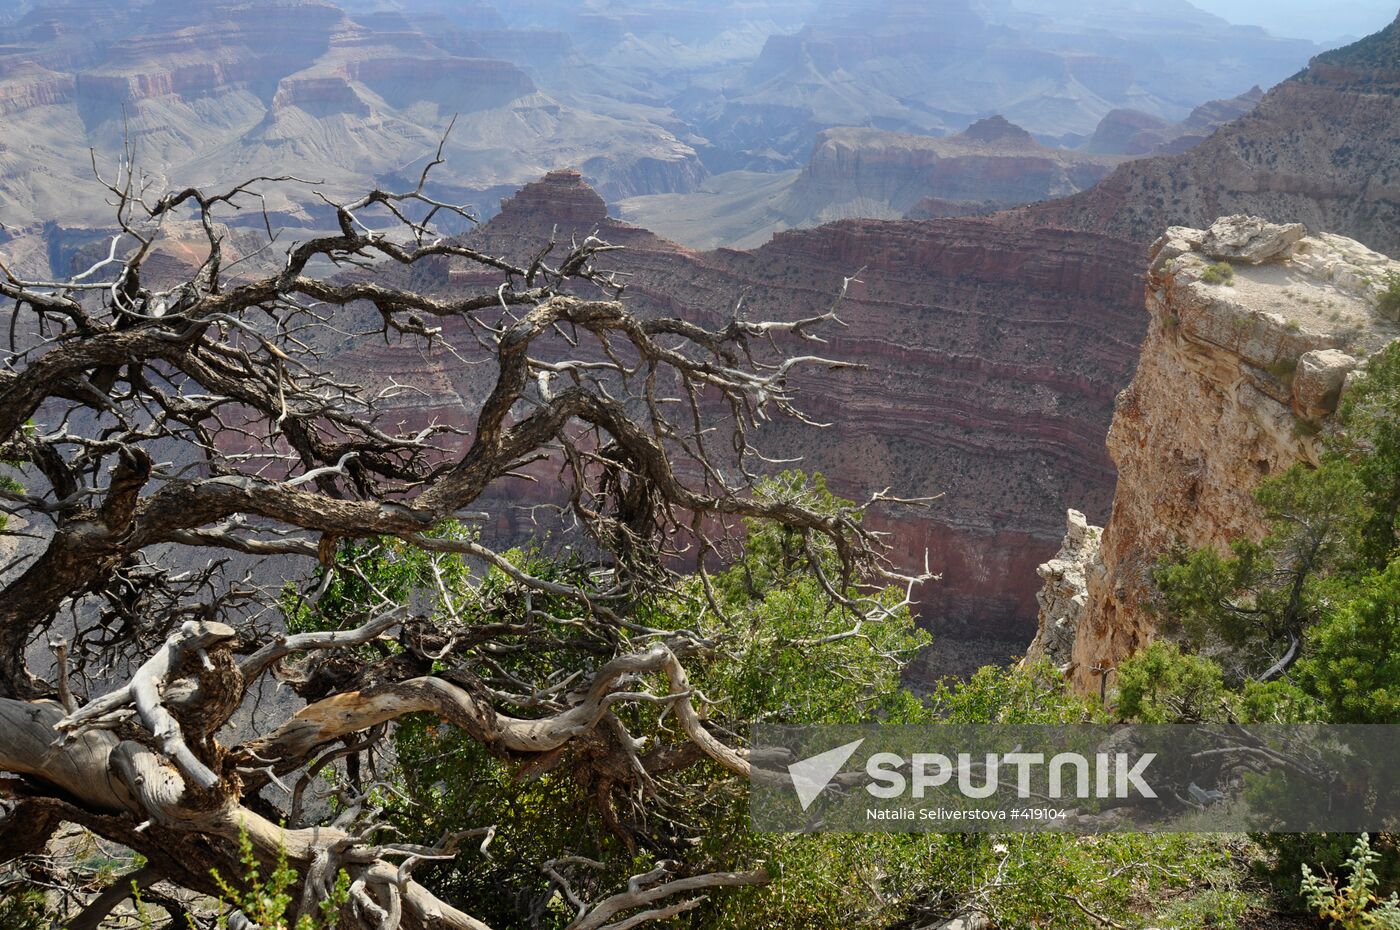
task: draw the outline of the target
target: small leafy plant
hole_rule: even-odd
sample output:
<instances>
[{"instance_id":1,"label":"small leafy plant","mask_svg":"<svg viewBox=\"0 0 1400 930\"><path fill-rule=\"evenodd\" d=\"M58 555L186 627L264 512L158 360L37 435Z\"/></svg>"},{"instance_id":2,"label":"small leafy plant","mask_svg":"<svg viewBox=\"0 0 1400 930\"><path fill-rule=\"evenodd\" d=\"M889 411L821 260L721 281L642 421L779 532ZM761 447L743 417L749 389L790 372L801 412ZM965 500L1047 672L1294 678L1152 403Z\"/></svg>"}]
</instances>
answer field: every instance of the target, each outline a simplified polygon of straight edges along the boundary
<instances>
[{"instance_id":1,"label":"small leafy plant","mask_svg":"<svg viewBox=\"0 0 1400 930\"><path fill-rule=\"evenodd\" d=\"M279 849L277 859L272 870L264 881L261 875L261 866L245 829L240 828L239 840L240 858L244 871L242 884L247 890L242 892L213 869L211 873L220 890L220 905L241 911L251 924L260 930L305 930L335 930L339 925L339 911L349 901L350 883L348 874L343 870L339 871L332 893L319 903L317 915L302 914L293 925L289 923L288 916L294 901L292 891L300 886L300 876L288 864L285 849ZM219 920L219 930L227 930L227 915Z\"/></svg>"},{"instance_id":2,"label":"small leafy plant","mask_svg":"<svg viewBox=\"0 0 1400 930\"><path fill-rule=\"evenodd\" d=\"M1270 374L1280 381L1286 384L1291 383L1298 366L1298 358L1284 357L1276 359L1266 367Z\"/></svg>"},{"instance_id":3,"label":"small leafy plant","mask_svg":"<svg viewBox=\"0 0 1400 930\"><path fill-rule=\"evenodd\" d=\"M1400 273L1392 273L1386 277L1384 288L1377 297L1377 309L1384 316L1391 319L1400 319Z\"/></svg>"},{"instance_id":4,"label":"small leafy plant","mask_svg":"<svg viewBox=\"0 0 1400 930\"><path fill-rule=\"evenodd\" d=\"M1373 866L1382 855L1371 847L1368 835L1364 833L1359 836L1350 856L1345 863L1351 873L1344 885L1325 873L1321 876L1315 875L1305 863L1302 867L1302 893L1310 907L1314 908L1320 917L1345 930L1400 930L1400 899L1395 894L1381 899L1377 893L1380 881Z\"/></svg>"}]
</instances>

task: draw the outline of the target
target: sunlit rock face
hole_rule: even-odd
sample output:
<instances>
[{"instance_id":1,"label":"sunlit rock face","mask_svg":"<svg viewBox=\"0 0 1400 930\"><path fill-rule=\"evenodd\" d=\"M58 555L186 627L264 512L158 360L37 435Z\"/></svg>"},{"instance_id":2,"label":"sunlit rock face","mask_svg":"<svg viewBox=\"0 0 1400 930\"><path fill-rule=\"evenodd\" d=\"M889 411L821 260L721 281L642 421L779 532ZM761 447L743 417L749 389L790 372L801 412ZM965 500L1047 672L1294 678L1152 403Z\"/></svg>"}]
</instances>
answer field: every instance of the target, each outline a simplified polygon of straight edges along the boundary
<instances>
[{"instance_id":1,"label":"sunlit rock face","mask_svg":"<svg viewBox=\"0 0 1400 930\"><path fill-rule=\"evenodd\" d=\"M1148 330L1134 379L1118 398L1107 445L1119 472L1112 510L1097 554L1080 550L1066 558L1074 567L1041 572L1047 581L1035 654L1045 653L1065 665L1080 688L1097 691L1101 675L1155 635L1153 568L1174 546L1226 548L1235 539L1262 537L1267 525L1252 493L1261 478L1317 458L1319 437L1327 431L1347 378L1370 355L1400 335L1400 325L1379 313L1376 298L1388 275L1400 272L1400 264L1350 239L1329 234L1303 236L1301 228L1237 214L1203 229L1172 227L1153 245L1147 281Z\"/></svg>"}]
</instances>

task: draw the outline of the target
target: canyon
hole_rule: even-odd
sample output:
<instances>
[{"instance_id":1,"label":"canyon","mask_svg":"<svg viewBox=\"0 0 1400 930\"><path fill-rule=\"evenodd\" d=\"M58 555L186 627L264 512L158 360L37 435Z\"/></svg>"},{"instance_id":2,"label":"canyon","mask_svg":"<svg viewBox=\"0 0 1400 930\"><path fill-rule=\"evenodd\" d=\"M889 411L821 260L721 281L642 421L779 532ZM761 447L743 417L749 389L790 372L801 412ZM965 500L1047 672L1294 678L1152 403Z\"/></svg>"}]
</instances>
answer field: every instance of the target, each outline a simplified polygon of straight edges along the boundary
<instances>
[{"instance_id":1,"label":"canyon","mask_svg":"<svg viewBox=\"0 0 1400 930\"><path fill-rule=\"evenodd\" d=\"M619 108L572 106L547 93L526 69L552 34L510 29L498 18L461 9L442 20L375 13L362 15L319 1L179 4L165 0L116 4L53 1L29 5L8 28L0 52L0 214L7 238L44 234L45 223L71 230L110 223L93 167L110 177L129 153L152 186L214 185L257 175L313 178L326 198L347 197L369 183L412 184L445 135L444 162L435 173L434 193L444 199L490 203L559 163L586 165L593 183L610 196L689 189L706 175L693 149L655 121ZM313 228L326 223L325 205L315 198L293 202L273 197L265 205L277 225Z\"/></svg>"},{"instance_id":2,"label":"canyon","mask_svg":"<svg viewBox=\"0 0 1400 930\"><path fill-rule=\"evenodd\" d=\"M818 432L774 423L762 437L766 451L828 474L836 491L859 497L887 484L903 495L942 495L928 512L905 510L880 516L904 565L929 564L944 577L918 592L923 619L945 634L1028 640L1036 613L1037 567L1056 551L1069 507L1099 526L1109 519L1116 469L1104 445L1117 394L1129 384L1149 322L1141 307L1143 253L1167 225L1208 226L1225 207L1290 222L1325 223L1378 249L1393 235L1386 181L1394 153L1394 30L1317 58L1313 67L1265 94L1257 107L1183 154L1146 157L1113 167L1116 157L1053 150L1005 120L988 118L956 139L917 140L869 127L828 132L805 184L836 202L854 158L875 170L857 175L856 189L913 199L863 146L950 166L936 190L918 195L951 204L983 203L989 176L1004 181L1001 196L1047 195L1083 185L1082 193L985 216L837 220L815 229L785 229L753 248L697 250L610 215L607 202L661 171L651 186L703 184L706 146L678 120L663 132L595 99L588 112L542 90L547 73L568 74L580 49L613 41L606 22L558 47L553 71L503 58L472 57L471 34L522 33L541 27L492 17L488 8L442 5L440 34L431 42L399 12L356 13L314 2L294 5L296 43L272 35L246 46L261 67L250 77L232 52L201 69L180 64L180 30L111 38L129 64L162 42L164 67L96 63L88 37L43 37L50 21L28 13L20 22L33 43L70 50L71 61L49 60L51 83L7 51L5 81L17 126L37 128L0 141L0 168L11 196L38 210L78 183L71 153L35 154L58 131L64 144L116 128L83 102L96 91L127 100L142 145L177 147L171 129L218 110L236 135L196 135L197 154L158 179L256 171L268 163L311 172L325 145L335 150L323 190L333 194L369 170L411 185L435 141L426 128L449 107L461 108L466 141L489 138L480 127L499 119L528 127L539 162L506 146L492 187L478 189L488 221L468 237L490 251L532 256L547 238L594 234L623 247L608 263L632 276L627 297L638 305L707 320L728 312L741 297L754 314L790 319L827 308L848 276L852 279L828 353L859 364L858 370L807 376L798 385L803 410L832 426ZM418 381L435 386L424 397L404 398L405 416L462 418L477 396L474 375L447 352L424 352ZM5 233L5 255L66 269L83 247L83 217ZM614 156L551 135L550 126L595 119ZM370 340L349 340L337 350L363 354L367 386L386 383L396 373ZM278 222L307 230L324 221L310 204L272 198L268 205ZM228 39L277 24L238 24L263 9L212 7L179 15L226 18ZM444 265L418 283L435 290L490 285L490 278ZM1027 188L1027 172L999 170L1018 148L1043 168L1041 187ZM432 63L400 83L393 62L412 51ZM528 518L511 511L494 531L528 532ZM51 163L54 172L37 184L15 166ZM976 196L959 187L968 164L982 175ZM1326 186L1316 181L1325 158L1343 161ZM395 162L406 137L415 140L418 161ZM463 192L466 176L447 175L443 195ZM394 157L359 164L365 147ZM1098 185L1074 174L1113 169ZM616 173L601 173L598 158L615 157ZM320 50L312 60L302 54L309 35ZM485 196L517 191L499 208ZM100 26L102 3L83 6Z\"/></svg>"},{"instance_id":3,"label":"canyon","mask_svg":"<svg viewBox=\"0 0 1400 930\"><path fill-rule=\"evenodd\" d=\"M1275 38L1259 30L1227 24L1183 2L1129 5L1110 2L1079 3L1072 10L1027 0L1003 6L959 0L889 0L877 4L848 0L826 3L807 18L800 32L771 36L747 71L716 83L720 93L681 103L678 110L707 140L699 153L713 172L799 167L822 129L853 125L927 135L955 132L981 117L999 114L1037 134L1087 136L1111 109L1129 107L1169 120L1179 120L1204 101L1232 97L1253 85L1270 86L1291 74L1320 49L1310 43Z\"/></svg>"},{"instance_id":4,"label":"canyon","mask_svg":"<svg viewBox=\"0 0 1400 930\"><path fill-rule=\"evenodd\" d=\"M1082 148L1091 153L1128 155L1171 154L1183 152L1206 140L1218 128L1251 112L1263 97L1264 91L1257 85L1245 93L1229 99L1211 101L1197 107L1182 121L1174 122L1134 109L1115 109L1105 115L1089 138L1082 143Z\"/></svg>"},{"instance_id":5,"label":"canyon","mask_svg":"<svg viewBox=\"0 0 1400 930\"><path fill-rule=\"evenodd\" d=\"M826 129L819 134L808 162L801 171L772 173L734 172L710 177L692 192L654 195L620 200L614 207L622 218L692 247L756 247L780 230L809 227L844 218L919 219L978 214L1087 190L1125 159L1120 156L1053 148L1040 144L1026 130L997 115L979 120L959 134L938 138L863 128Z\"/></svg>"},{"instance_id":6,"label":"canyon","mask_svg":"<svg viewBox=\"0 0 1400 930\"><path fill-rule=\"evenodd\" d=\"M967 148L966 126L1002 113L1051 145L1088 130L1113 108L1134 107L1176 121L1201 102L1282 77L1302 64L1317 46L1227 24L1184 3L1150 22L1126 14L1127 0L1102 0L1092 15L1054 18L1029 1L1014 9L948 0L932 5L903 0L623 3L600 6L555 0L507 3L425 0L206 0L7 0L0 52L0 240L53 266L50 244L109 222L94 168L110 177L129 156L154 188L216 183L257 174L313 178L328 198L346 197L370 183L411 186L445 134L444 162L435 173L433 194L490 218L499 199L553 168L577 167L607 201L699 191L714 174L743 169L759 176L714 182L763 217L702 241L669 228L666 233L694 245L756 245L773 230L861 214L893 218L928 196L920 216L953 215L1082 190L1098 176L1097 155L1037 152L1020 168L953 164L986 152L945 157L950 177L920 193L877 168L923 146L897 135L945 136L951 149ZM270 198L265 206L275 226L324 230L330 214L320 197ZM831 155L866 148L877 176L842 180ZM1193 65L1224 47L1232 54L1207 77ZM1163 55L1165 41L1184 48L1181 61Z\"/></svg>"},{"instance_id":7,"label":"canyon","mask_svg":"<svg viewBox=\"0 0 1400 930\"><path fill-rule=\"evenodd\" d=\"M1143 322L1136 303L1138 251L1134 244L1094 234L1055 230L1026 231L983 219L912 221L844 220L815 229L783 232L756 250L693 251L609 216L603 199L574 171L555 171L507 200L499 213L466 241L493 254L532 257L546 240L593 234L624 249L609 255L605 266L631 275L625 298L640 310L721 323L739 300L753 317L793 319L825 312L851 277L838 313L847 326L830 328L821 354L858 363L859 369L803 374L794 385L798 406L825 430L778 421L765 425L756 438L764 453L825 474L835 492L862 499L887 484L901 496L937 496L930 509L900 508L878 513L877 526L890 533L896 561L906 568L928 564L944 577L919 591L921 617L946 635L1001 640L1023 649L1034 613L1035 567L1059 540L1065 508L1082 505L1102 521L1107 513L1114 475L1102 443L1115 395L1129 378ZM403 352L365 340L347 340L338 351L359 353L367 390L411 374L415 383L437 385L428 394L404 400L406 418L459 422L486 388L445 349L422 355L422 369L405 374ZM446 262L412 282L431 291L494 288L497 276ZM503 505L494 531L507 536L531 530L529 512ZM546 494L553 476L538 474L521 495Z\"/></svg>"}]
</instances>

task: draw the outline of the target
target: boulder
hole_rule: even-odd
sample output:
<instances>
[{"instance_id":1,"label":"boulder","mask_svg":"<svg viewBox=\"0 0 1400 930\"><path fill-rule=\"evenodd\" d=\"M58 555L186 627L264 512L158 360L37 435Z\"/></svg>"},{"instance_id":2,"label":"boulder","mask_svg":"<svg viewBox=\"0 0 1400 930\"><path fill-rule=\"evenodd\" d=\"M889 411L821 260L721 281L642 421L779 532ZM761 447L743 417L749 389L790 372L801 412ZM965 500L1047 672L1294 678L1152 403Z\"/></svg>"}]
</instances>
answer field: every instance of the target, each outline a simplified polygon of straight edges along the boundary
<instances>
[{"instance_id":1,"label":"boulder","mask_svg":"<svg viewBox=\"0 0 1400 930\"><path fill-rule=\"evenodd\" d=\"M1203 241L1204 234L1202 230L1179 226L1167 227L1163 235L1154 242L1150 249L1151 271L1158 274L1163 272L1169 262L1180 256L1200 249Z\"/></svg>"},{"instance_id":2,"label":"boulder","mask_svg":"<svg viewBox=\"0 0 1400 930\"><path fill-rule=\"evenodd\" d=\"M1206 232L1200 249L1208 256L1218 260L1241 261L1256 265L1290 257L1294 245L1307 234L1305 227L1298 223L1282 225L1270 223L1259 217L1244 215L1235 215L1218 219Z\"/></svg>"},{"instance_id":3,"label":"boulder","mask_svg":"<svg viewBox=\"0 0 1400 930\"><path fill-rule=\"evenodd\" d=\"M1305 353L1299 357L1292 381L1292 398L1295 411L1304 417L1316 417L1334 412L1347 375L1358 365L1358 360L1347 354L1335 349L1321 349Z\"/></svg>"}]
</instances>

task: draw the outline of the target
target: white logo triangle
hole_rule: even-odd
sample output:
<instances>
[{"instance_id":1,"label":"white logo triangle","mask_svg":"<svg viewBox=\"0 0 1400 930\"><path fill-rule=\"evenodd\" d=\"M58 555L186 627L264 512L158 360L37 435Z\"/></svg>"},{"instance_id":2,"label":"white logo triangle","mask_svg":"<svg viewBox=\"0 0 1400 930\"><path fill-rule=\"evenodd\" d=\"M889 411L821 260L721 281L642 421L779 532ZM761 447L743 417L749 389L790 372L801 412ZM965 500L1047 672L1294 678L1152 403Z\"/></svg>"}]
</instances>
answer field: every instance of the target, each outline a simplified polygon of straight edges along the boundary
<instances>
[{"instance_id":1,"label":"white logo triangle","mask_svg":"<svg viewBox=\"0 0 1400 930\"><path fill-rule=\"evenodd\" d=\"M803 811L808 809L865 740L862 738L789 765L788 770Z\"/></svg>"}]
</instances>

